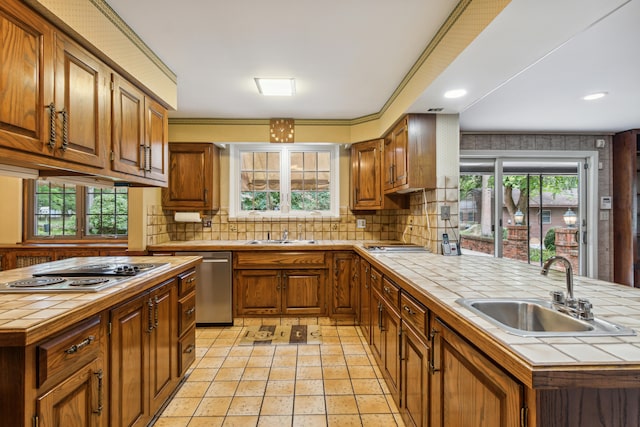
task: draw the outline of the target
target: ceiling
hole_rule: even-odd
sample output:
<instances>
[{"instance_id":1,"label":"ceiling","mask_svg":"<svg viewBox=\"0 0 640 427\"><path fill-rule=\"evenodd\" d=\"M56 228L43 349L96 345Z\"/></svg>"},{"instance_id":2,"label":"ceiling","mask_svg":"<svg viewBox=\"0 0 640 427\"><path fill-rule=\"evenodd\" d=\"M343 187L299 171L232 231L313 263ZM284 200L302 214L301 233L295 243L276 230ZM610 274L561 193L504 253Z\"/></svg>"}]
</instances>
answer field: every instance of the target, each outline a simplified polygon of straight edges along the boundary
<instances>
[{"instance_id":1,"label":"ceiling","mask_svg":"<svg viewBox=\"0 0 640 427\"><path fill-rule=\"evenodd\" d=\"M326 120L350 120L380 113L458 2L454 0L324 0L320 2L300 0L270 0L214 1L196 0L107 0L108 3L178 76L178 110L169 113L174 118L259 119L278 117ZM429 108L442 108L444 113L460 113L460 130L495 132L616 132L640 127L640 57L637 53L637 42L640 38L640 0L513 0L501 13L415 100L405 112L427 112ZM297 94L293 97L265 97L258 94L253 77L295 77ZM457 99L444 99L444 91L464 87L468 95ZM582 96L599 91L609 92L605 98L584 102Z\"/></svg>"}]
</instances>

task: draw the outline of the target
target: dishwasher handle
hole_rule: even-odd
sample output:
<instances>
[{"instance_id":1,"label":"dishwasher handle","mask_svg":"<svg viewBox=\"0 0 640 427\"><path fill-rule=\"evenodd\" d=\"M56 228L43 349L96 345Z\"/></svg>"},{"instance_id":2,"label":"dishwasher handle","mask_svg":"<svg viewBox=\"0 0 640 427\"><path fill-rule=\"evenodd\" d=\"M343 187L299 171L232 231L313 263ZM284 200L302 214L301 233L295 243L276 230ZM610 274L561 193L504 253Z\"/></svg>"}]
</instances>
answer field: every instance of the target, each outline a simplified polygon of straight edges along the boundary
<instances>
[{"instance_id":1,"label":"dishwasher handle","mask_svg":"<svg viewBox=\"0 0 640 427\"><path fill-rule=\"evenodd\" d=\"M227 263L230 261L227 259L213 259L203 258L203 263Z\"/></svg>"}]
</instances>

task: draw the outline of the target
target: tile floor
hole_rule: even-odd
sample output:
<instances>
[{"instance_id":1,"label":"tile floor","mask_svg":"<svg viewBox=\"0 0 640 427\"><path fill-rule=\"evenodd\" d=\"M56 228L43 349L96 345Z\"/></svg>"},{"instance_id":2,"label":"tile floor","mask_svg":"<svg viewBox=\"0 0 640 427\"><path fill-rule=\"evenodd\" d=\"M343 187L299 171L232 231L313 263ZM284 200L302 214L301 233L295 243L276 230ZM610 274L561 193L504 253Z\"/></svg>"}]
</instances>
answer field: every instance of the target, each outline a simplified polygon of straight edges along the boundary
<instances>
[{"instance_id":1,"label":"tile floor","mask_svg":"<svg viewBox=\"0 0 640 427\"><path fill-rule=\"evenodd\" d=\"M193 427L197 426L218 427L258 427L373 426L377 427L404 426L402 419L359 328L355 326L332 325L327 319L319 319L323 340L321 345L299 345L241 346L237 343L246 323L277 324L281 319L240 319L234 327L214 328L197 328L196 333L197 355L185 381L155 423L154 427ZM292 320L282 319L283 324Z\"/></svg>"}]
</instances>

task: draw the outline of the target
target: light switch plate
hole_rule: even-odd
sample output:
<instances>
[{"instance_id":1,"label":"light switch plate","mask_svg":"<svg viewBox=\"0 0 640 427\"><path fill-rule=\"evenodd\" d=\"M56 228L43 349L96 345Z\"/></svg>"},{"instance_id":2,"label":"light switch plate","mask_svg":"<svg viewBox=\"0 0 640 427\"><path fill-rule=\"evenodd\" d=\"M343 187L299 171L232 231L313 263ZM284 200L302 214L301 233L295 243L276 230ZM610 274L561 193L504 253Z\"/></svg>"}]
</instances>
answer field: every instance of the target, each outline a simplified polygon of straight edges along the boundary
<instances>
[{"instance_id":1,"label":"light switch plate","mask_svg":"<svg viewBox=\"0 0 640 427\"><path fill-rule=\"evenodd\" d=\"M441 207L441 219L444 220L449 220L450 218L450 206L444 205L442 206Z\"/></svg>"},{"instance_id":2,"label":"light switch plate","mask_svg":"<svg viewBox=\"0 0 640 427\"><path fill-rule=\"evenodd\" d=\"M366 228L366 219L357 219L356 222L356 228L360 228L361 229Z\"/></svg>"}]
</instances>

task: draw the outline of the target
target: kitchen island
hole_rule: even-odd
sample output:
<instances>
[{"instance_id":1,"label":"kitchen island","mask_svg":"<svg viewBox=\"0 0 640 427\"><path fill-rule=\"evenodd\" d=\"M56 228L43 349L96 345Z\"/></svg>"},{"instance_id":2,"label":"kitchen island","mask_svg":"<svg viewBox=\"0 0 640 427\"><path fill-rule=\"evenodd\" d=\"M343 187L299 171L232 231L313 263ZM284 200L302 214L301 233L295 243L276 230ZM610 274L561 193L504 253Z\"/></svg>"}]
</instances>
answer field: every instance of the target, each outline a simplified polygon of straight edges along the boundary
<instances>
[{"instance_id":1,"label":"kitchen island","mask_svg":"<svg viewBox=\"0 0 640 427\"><path fill-rule=\"evenodd\" d=\"M106 288L94 291L86 290L1 292L0 300L0 426L34 425L95 426L146 425L175 389L195 355L195 268L201 261L200 257L161 257L98 257L74 258L1 272L0 283L15 282L49 271L71 271L84 267L108 265L155 265L154 269L127 276Z\"/></svg>"},{"instance_id":2,"label":"kitchen island","mask_svg":"<svg viewBox=\"0 0 640 427\"><path fill-rule=\"evenodd\" d=\"M399 253L375 254L363 248L362 243L322 241L294 249L309 251L344 251L349 247L359 258L360 265L371 267L369 271L382 285L381 295L391 288L389 305L382 299L371 299L370 315L357 317L373 350L380 344L376 340L384 338L379 363L392 392L396 389L400 408L405 412L413 397L401 394L417 382L424 382L415 394L427 396L419 411L425 412L421 422L417 417L405 421L409 425L447 425L594 426L640 426L640 336L584 336L526 337L510 334L455 302L460 298L533 298L550 300L550 291L566 289L564 272L551 271L547 277L540 274L540 267L516 261L479 256L445 257L428 253ZM595 316L640 331L640 290L612 283L576 276L574 289L576 298L587 298L592 302ZM242 242L201 241L197 242L169 242L150 249L163 251L180 250L284 251L283 245L266 245L258 247ZM425 320L421 323L422 333L405 320L405 313L416 312L405 300L424 310ZM492 404L499 416L482 424L478 419ZM411 368L407 360L423 357L416 365L420 372L416 375L406 374ZM412 351L410 337L415 331L423 351ZM358 296L361 308L365 298L362 287ZM453 371L461 375L452 379L447 375ZM508 422L501 414L509 412ZM390 330L397 331L397 340ZM465 420L476 420L466 425Z\"/></svg>"}]
</instances>

